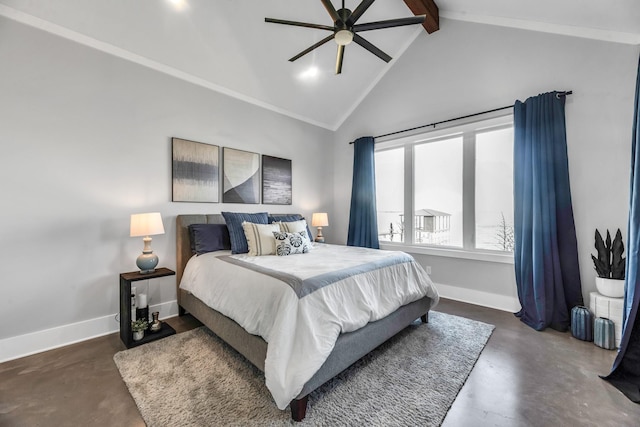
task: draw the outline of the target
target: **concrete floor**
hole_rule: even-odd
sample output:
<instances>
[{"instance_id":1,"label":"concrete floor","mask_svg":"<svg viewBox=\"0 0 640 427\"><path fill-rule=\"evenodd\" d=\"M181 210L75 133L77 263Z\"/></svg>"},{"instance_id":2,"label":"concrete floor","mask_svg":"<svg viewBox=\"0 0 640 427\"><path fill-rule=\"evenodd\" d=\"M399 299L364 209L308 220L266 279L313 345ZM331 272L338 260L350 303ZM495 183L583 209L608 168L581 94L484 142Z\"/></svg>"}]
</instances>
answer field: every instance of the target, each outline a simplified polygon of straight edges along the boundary
<instances>
[{"instance_id":1,"label":"concrete floor","mask_svg":"<svg viewBox=\"0 0 640 427\"><path fill-rule=\"evenodd\" d=\"M608 373L616 354L573 338L570 334L551 331L537 332L524 325L510 313L443 299L436 310L493 324L497 327L445 420L445 426L640 426L640 406L629 401L619 392L597 376ZM117 333L39 354L0 364L0 426L145 426L112 360L113 355L124 348ZM180 333L200 325L189 316L169 319L169 323Z\"/></svg>"}]
</instances>

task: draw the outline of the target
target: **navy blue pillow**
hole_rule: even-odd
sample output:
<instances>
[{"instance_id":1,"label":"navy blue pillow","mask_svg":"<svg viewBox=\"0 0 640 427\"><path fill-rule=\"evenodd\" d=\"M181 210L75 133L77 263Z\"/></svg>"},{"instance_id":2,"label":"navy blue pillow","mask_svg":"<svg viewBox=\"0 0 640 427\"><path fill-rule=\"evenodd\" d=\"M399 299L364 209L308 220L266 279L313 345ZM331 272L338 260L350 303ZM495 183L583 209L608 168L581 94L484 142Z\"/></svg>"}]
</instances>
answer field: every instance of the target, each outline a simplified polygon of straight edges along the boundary
<instances>
[{"instance_id":1,"label":"navy blue pillow","mask_svg":"<svg viewBox=\"0 0 640 427\"><path fill-rule=\"evenodd\" d=\"M248 253L248 245L242 225L243 221L260 224L268 224L268 215L266 212L256 213L245 213L225 212L221 212L224 218L230 234L231 248L233 254L237 254Z\"/></svg>"},{"instance_id":2,"label":"navy blue pillow","mask_svg":"<svg viewBox=\"0 0 640 427\"><path fill-rule=\"evenodd\" d=\"M231 249L230 237L228 227L224 224L193 224L188 226L191 242L191 246L192 252L198 255L219 250L227 250Z\"/></svg>"},{"instance_id":3,"label":"navy blue pillow","mask_svg":"<svg viewBox=\"0 0 640 427\"><path fill-rule=\"evenodd\" d=\"M298 214L270 214L268 218L269 225L275 221L280 222L291 222L300 220L305 219L302 215ZM313 236L309 228L309 224L307 221L307 231L310 241L313 242L314 240Z\"/></svg>"}]
</instances>

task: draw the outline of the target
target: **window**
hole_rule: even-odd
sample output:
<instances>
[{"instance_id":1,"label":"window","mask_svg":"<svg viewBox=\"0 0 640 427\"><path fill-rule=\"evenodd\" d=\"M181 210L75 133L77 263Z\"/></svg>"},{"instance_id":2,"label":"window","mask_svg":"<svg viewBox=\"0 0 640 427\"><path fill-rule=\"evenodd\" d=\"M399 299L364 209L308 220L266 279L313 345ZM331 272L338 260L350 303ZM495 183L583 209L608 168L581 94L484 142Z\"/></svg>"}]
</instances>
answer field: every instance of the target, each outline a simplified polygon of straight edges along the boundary
<instances>
[{"instance_id":1,"label":"window","mask_svg":"<svg viewBox=\"0 0 640 427\"><path fill-rule=\"evenodd\" d=\"M463 239L463 137L457 137L415 145L413 150L415 167L414 176L414 243L462 247Z\"/></svg>"},{"instance_id":2,"label":"window","mask_svg":"<svg viewBox=\"0 0 640 427\"><path fill-rule=\"evenodd\" d=\"M513 128L508 128L484 132L476 134L475 181L475 247L481 249L513 251L514 240L512 220L513 216Z\"/></svg>"},{"instance_id":3,"label":"window","mask_svg":"<svg viewBox=\"0 0 640 427\"><path fill-rule=\"evenodd\" d=\"M513 252L513 133L512 116L505 116L376 144L376 179L379 241L469 250Z\"/></svg>"},{"instance_id":4,"label":"window","mask_svg":"<svg viewBox=\"0 0 640 427\"><path fill-rule=\"evenodd\" d=\"M378 151L375 154L375 164L376 186L379 181L383 183L383 191L380 191L380 187L377 187L376 192L377 215L379 239L381 241L398 242L404 242L403 225L402 217L404 210L404 148L390 149L392 150Z\"/></svg>"}]
</instances>

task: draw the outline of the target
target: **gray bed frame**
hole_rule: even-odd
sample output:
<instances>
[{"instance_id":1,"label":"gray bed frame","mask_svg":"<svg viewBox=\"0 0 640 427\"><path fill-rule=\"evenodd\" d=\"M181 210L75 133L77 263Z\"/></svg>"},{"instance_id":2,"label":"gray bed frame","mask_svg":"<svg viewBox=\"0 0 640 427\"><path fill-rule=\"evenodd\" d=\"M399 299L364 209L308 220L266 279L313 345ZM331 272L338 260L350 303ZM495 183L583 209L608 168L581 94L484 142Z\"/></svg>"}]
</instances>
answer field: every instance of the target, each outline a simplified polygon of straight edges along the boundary
<instances>
[{"instance_id":1,"label":"gray bed frame","mask_svg":"<svg viewBox=\"0 0 640 427\"><path fill-rule=\"evenodd\" d=\"M290 404L292 418L296 421L301 421L305 416L309 393L337 375L365 355L405 328L419 317L426 324L431 301L428 296L400 308L383 319L373 322L358 330L340 335L332 352L320 369L305 385L300 393ZM209 307L193 295L180 289L179 285L187 262L192 256L188 226L192 224L225 224L224 218L219 214L195 214L191 215L178 215L176 220L177 296L180 316L188 312L201 322L264 373L267 344L260 336L250 334L234 321Z\"/></svg>"}]
</instances>

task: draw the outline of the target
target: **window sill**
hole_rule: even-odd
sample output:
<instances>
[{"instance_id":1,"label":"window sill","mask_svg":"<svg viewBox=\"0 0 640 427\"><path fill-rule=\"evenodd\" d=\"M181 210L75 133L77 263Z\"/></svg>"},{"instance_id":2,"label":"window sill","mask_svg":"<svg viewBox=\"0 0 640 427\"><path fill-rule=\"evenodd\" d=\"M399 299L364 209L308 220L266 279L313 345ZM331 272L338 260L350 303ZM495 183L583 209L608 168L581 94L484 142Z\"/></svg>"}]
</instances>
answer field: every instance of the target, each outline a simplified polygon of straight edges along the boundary
<instances>
[{"instance_id":1,"label":"window sill","mask_svg":"<svg viewBox=\"0 0 640 427\"><path fill-rule=\"evenodd\" d=\"M398 250L411 253L434 256L453 258L473 260L497 263L514 264L514 257L512 253L498 252L471 251L457 248L438 248L431 246L410 245L401 243L380 242L381 249L390 250Z\"/></svg>"}]
</instances>

